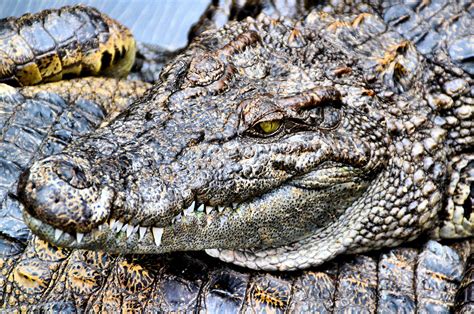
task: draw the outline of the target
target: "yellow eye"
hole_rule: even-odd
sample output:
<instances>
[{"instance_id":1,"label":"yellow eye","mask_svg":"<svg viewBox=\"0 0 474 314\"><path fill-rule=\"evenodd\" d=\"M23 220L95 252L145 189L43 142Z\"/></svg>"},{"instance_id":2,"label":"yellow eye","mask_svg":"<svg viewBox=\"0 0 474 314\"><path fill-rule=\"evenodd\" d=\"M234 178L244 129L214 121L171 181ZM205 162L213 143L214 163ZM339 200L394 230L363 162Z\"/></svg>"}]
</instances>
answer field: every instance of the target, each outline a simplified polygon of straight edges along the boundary
<instances>
[{"instance_id":1,"label":"yellow eye","mask_svg":"<svg viewBox=\"0 0 474 314\"><path fill-rule=\"evenodd\" d=\"M271 134L277 131L280 127L282 123L281 120L272 120L270 121L265 121L258 123L258 125L261 131L265 134Z\"/></svg>"}]
</instances>

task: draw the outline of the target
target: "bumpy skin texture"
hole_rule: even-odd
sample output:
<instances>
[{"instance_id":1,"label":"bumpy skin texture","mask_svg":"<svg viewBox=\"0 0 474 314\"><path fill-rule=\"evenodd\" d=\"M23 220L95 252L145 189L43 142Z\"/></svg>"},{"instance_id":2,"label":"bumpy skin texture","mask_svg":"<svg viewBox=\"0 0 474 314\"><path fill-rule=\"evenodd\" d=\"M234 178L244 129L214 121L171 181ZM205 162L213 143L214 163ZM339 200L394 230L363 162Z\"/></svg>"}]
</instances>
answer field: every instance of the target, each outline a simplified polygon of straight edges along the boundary
<instances>
[{"instance_id":1,"label":"bumpy skin texture","mask_svg":"<svg viewBox=\"0 0 474 314\"><path fill-rule=\"evenodd\" d=\"M34 239L22 255L22 245L2 236L0 266L2 277L1 286L5 285L1 295L3 306L24 309L53 309L71 312L88 309L117 311L123 309L176 310L223 309L236 311L265 310L277 311L292 310L348 311L352 310L383 311L404 310L411 313L415 308L420 311L447 310L451 308L454 294L466 257L469 253L469 244L465 242L449 247L430 241L419 255L417 248L400 248L377 254L347 258L319 269L289 274L275 274L255 273L221 264L210 267L215 263L198 256L175 255L171 257L155 257L115 258L101 254L77 250L73 253L46 244L42 241ZM459 308L472 302L466 289L466 295L458 296ZM467 271L463 279L463 285L469 287L473 281Z\"/></svg>"},{"instance_id":2,"label":"bumpy skin texture","mask_svg":"<svg viewBox=\"0 0 474 314\"><path fill-rule=\"evenodd\" d=\"M0 233L23 242L27 240L29 231L22 221L22 207L17 200L16 191L19 175L30 166L32 162L44 156L58 153L75 138L97 128L107 116L114 115L121 111L143 93L149 85L141 82L131 82L100 78L87 78L46 84L39 87L26 87L19 90L0 83L0 207L2 211L0 215Z\"/></svg>"},{"instance_id":3,"label":"bumpy skin texture","mask_svg":"<svg viewBox=\"0 0 474 314\"><path fill-rule=\"evenodd\" d=\"M472 284L472 265L466 269L466 260L472 252L472 245L467 240L450 245L442 245L434 241L428 241L424 246L402 247L368 255L360 255L337 260L325 266L308 270L288 273L268 273L251 271L213 260L201 253L161 255L157 256L113 256L100 252L60 249L36 238L32 239L26 248L16 243L0 238L0 308L24 311L41 310L65 313L86 312L98 313L124 311L143 312L200 311L236 313L259 312L370 312L424 312L449 313L454 307L467 310L473 301L468 292ZM464 289L455 294L460 284Z\"/></svg>"},{"instance_id":4,"label":"bumpy skin texture","mask_svg":"<svg viewBox=\"0 0 474 314\"><path fill-rule=\"evenodd\" d=\"M227 25L217 32L205 32L163 70L161 82L144 98L107 126L73 144L64 153L39 161L24 175L20 185L21 196L27 207L25 219L31 228L42 237L58 245L126 253L160 253L170 251L212 249L207 252L224 260L255 269L292 270L320 264L342 253L353 253L401 244L431 229L437 235L458 237L472 234L472 206L470 193L472 134L472 77L446 58L441 66L418 52L415 46L389 27L375 14L346 15L335 18L323 13L312 12L303 22L287 19L273 20L265 16ZM455 173L461 175L462 192L451 211L442 211L450 196L444 193L446 185ZM449 168L457 158L465 164L460 173Z\"/></svg>"},{"instance_id":5,"label":"bumpy skin texture","mask_svg":"<svg viewBox=\"0 0 474 314\"><path fill-rule=\"evenodd\" d=\"M115 21L92 8L83 6L76 6L53 10L46 10L36 14L26 14L19 18L8 18L0 20L0 83L5 83L16 86L23 86L59 80L81 75L103 75L117 77L122 77L127 75L133 65L136 51L135 42L129 30Z\"/></svg>"}]
</instances>

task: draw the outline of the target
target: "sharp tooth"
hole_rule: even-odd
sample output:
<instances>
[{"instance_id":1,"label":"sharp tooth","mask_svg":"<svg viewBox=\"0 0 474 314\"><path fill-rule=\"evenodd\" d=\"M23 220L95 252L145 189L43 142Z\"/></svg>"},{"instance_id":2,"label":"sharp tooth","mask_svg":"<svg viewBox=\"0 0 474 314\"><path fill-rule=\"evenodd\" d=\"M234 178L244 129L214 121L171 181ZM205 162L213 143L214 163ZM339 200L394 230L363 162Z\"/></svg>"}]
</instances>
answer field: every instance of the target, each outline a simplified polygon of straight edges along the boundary
<instances>
[{"instance_id":1,"label":"sharp tooth","mask_svg":"<svg viewBox=\"0 0 474 314\"><path fill-rule=\"evenodd\" d=\"M134 228L134 226L132 225L127 225L126 234L127 234L127 238L130 237L133 232Z\"/></svg>"},{"instance_id":2,"label":"sharp tooth","mask_svg":"<svg viewBox=\"0 0 474 314\"><path fill-rule=\"evenodd\" d=\"M83 233L79 233L79 231L76 235L77 243L80 244L84 236L84 235Z\"/></svg>"},{"instance_id":3,"label":"sharp tooth","mask_svg":"<svg viewBox=\"0 0 474 314\"><path fill-rule=\"evenodd\" d=\"M127 223L125 224L124 224L122 228L120 230L125 232L128 228L128 223Z\"/></svg>"},{"instance_id":4,"label":"sharp tooth","mask_svg":"<svg viewBox=\"0 0 474 314\"><path fill-rule=\"evenodd\" d=\"M223 206L218 206L218 211L221 212L223 211L225 207Z\"/></svg>"},{"instance_id":5,"label":"sharp tooth","mask_svg":"<svg viewBox=\"0 0 474 314\"><path fill-rule=\"evenodd\" d=\"M176 221L181 219L181 213L176 216L172 218L172 223L175 223Z\"/></svg>"},{"instance_id":6,"label":"sharp tooth","mask_svg":"<svg viewBox=\"0 0 474 314\"><path fill-rule=\"evenodd\" d=\"M162 228L153 227L152 230L152 232L156 246L160 246L161 242L161 240L163 233L164 229Z\"/></svg>"},{"instance_id":7,"label":"sharp tooth","mask_svg":"<svg viewBox=\"0 0 474 314\"><path fill-rule=\"evenodd\" d=\"M203 212L204 210L204 204L200 204L198 208L197 209L198 212Z\"/></svg>"},{"instance_id":8,"label":"sharp tooth","mask_svg":"<svg viewBox=\"0 0 474 314\"><path fill-rule=\"evenodd\" d=\"M122 222L118 220L117 220L115 224L116 224L116 231L118 234L121 230L123 226L123 222Z\"/></svg>"},{"instance_id":9,"label":"sharp tooth","mask_svg":"<svg viewBox=\"0 0 474 314\"><path fill-rule=\"evenodd\" d=\"M206 206L205 209L206 214L210 214L212 212L213 208L214 207L208 206Z\"/></svg>"},{"instance_id":10,"label":"sharp tooth","mask_svg":"<svg viewBox=\"0 0 474 314\"><path fill-rule=\"evenodd\" d=\"M111 220L110 218L110 229L113 230L115 229L116 220L112 218Z\"/></svg>"},{"instance_id":11,"label":"sharp tooth","mask_svg":"<svg viewBox=\"0 0 474 314\"><path fill-rule=\"evenodd\" d=\"M232 207L233 209L237 209L238 207L238 203L232 203Z\"/></svg>"},{"instance_id":12,"label":"sharp tooth","mask_svg":"<svg viewBox=\"0 0 474 314\"><path fill-rule=\"evenodd\" d=\"M147 228L145 227L141 227L140 225L139 230L139 241L141 241L144 237L147 230Z\"/></svg>"},{"instance_id":13,"label":"sharp tooth","mask_svg":"<svg viewBox=\"0 0 474 314\"><path fill-rule=\"evenodd\" d=\"M183 211L184 215L191 215L189 214L193 213L195 206L195 201L193 201L191 205L186 209Z\"/></svg>"},{"instance_id":14,"label":"sharp tooth","mask_svg":"<svg viewBox=\"0 0 474 314\"><path fill-rule=\"evenodd\" d=\"M102 231L102 230L104 226L102 225L100 225L96 228L100 231Z\"/></svg>"},{"instance_id":15,"label":"sharp tooth","mask_svg":"<svg viewBox=\"0 0 474 314\"><path fill-rule=\"evenodd\" d=\"M55 239L57 242L63 233L63 231L58 229L55 229Z\"/></svg>"}]
</instances>

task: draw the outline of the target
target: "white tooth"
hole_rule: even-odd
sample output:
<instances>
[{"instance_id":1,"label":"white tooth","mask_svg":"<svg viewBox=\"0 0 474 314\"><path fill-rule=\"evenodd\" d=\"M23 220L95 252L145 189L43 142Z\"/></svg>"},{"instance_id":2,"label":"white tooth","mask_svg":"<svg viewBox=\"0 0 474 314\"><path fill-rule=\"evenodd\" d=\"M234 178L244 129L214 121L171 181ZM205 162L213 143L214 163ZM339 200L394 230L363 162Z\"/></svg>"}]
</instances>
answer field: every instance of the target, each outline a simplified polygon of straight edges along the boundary
<instances>
[{"instance_id":1,"label":"white tooth","mask_svg":"<svg viewBox=\"0 0 474 314\"><path fill-rule=\"evenodd\" d=\"M186 209L183 212L185 216L189 215L194 211L195 205L195 201L193 201L191 205Z\"/></svg>"},{"instance_id":2,"label":"white tooth","mask_svg":"<svg viewBox=\"0 0 474 314\"><path fill-rule=\"evenodd\" d=\"M84 235L83 233L79 233L79 231L76 235L78 245L79 244L80 244L84 236Z\"/></svg>"},{"instance_id":3,"label":"white tooth","mask_svg":"<svg viewBox=\"0 0 474 314\"><path fill-rule=\"evenodd\" d=\"M126 234L127 234L127 238L130 237L134 229L134 226L132 225L127 225Z\"/></svg>"},{"instance_id":4,"label":"white tooth","mask_svg":"<svg viewBox=\"0 0 474 314\"><path fill-rule=\"evenodd\" d=\"M63 231L58 229L55 229L55 239L56 241L59 240L59 239L63 233Z\"/></svg>"},{"instance_id":5,"label":"white tooth","mask_svg":"<svg viewBox=\"0 0 474 314\"><path fill-rule=\"evenodd\" d=\"M204 204L200 204L198 208L197 209L198 212L203 212L204 210Z\"/></svg>"},{"instance_id":6,"label":"white tooth","mask_svg":"<svg viewBox=\"0 0 474 314\"><path fill-rule=\"evenodd\" d=\"M223 211L225 207L223 206L218 206L218 211L221 212Z\"/></svg>"},{"instance_id":7,"label":"white tooth","mask_svg":"<svg viewBox=\"0 0 474 314\"><path fill-rule=\"evenodd\" d=\"M110 219L110 229L113 230L115 229L116 220L114 219Z\"/></svg>"},{"instance_id":8,"label":"white tooth","mask_svg":"<svg viewBox=\"0 0 474 314\"><path fill-rule=\"evenodd\" d=\"M141 227L140 225L139 230L139 241L141 241L144 237L147 230L147 228L145 227Z\"/></svg>"},{"instance_id":9,"label":"white tooth","mask_svg":"<svg viewBox=\"0 0 474 314\"><path fill-rule=\"evenodd\" d=\"M120 232L123 226L123 222L119 221L118 219L116 222L116 231L117 233Z\"/></svg>"},{"instance_id":10,"label":"white tooth","mask_svg":"<svg viewBox=\"0 0 474 314\"><path fill-rule=\"evenodd\" d=\"M206 249L205 252L211 256L214 257L219 257L220 253L218 249Z\"/></svg>"},{"instance_id":11,"label":"white tooth","mask_svg":"<svg viewBox=\"0 0 474 314\"><path fill-rule=\"evenodd\" d=\"M176 221L181 219L181 213L176 216L172 218L172 223L175 223Z\"/></svg>"},{"instance_id":12,"label":"white tooth","mask_svg":"<svg viewBox=\"0 0 474 314\"><path fill-rule=\"evenodd\" d=\"M238 207L238 203L232 203L232 207L233 209L237 209Z\"/></svg>"},{"instance_id":13,"label":"white tooth","mask_svg":"<svg viewBox=\"0 0 474 314\"><path fill-rule=\"evenodd\" d=\"M102 230L104 226L102 225L100 225L96 228L100 231L102 231Z\"/></svg>"},{"instance_id":14,"label":"white tooth","mask_svg":"<svg viewBox=\"0 0 474 314\"><path fill-rule=\"evenodd\" d=\"M160 246L161 242L161 240L163 233L164 229L162 228L153 227L152 230L152 232L156 246Z\"/></svg>"},{"instance_id":15,"label":"white tooth","mask_svg":"<svg viewBox=\"0 0 474 314\"><path fill-rule=\"evenodd\" d=\"M212 212L213 208L214 207L208 206L205 207L206 214L210 214Z\"/></svg>"},{"instance_id":16,"label":"white tooth","mask_svg":"<svg viewBox=\"0 0 474 314\"><path fill-rule=\"evenodd\" d=\"M125 232L128 228L128 223L127 223L125 224L124 224L122 228L120 230Z\"/></svg>"}]
</instances>

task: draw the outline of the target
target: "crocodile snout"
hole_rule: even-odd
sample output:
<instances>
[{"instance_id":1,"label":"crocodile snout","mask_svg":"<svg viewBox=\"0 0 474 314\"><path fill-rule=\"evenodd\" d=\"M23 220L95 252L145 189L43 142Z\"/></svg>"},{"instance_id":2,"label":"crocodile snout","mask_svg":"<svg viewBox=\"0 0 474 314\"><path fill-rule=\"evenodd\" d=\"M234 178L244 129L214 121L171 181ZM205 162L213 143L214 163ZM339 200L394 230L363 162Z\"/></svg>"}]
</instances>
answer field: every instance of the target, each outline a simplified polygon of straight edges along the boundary
<instances>
[{"instance_id":1,"label":"crocodile snout","mask_svg":"<svg viewBox=\"0 0 474 314\"><path fill-rule=\"evenodd\" d=\"M87 177L84 169L73 163L69 161L65 160L59 160L56 166L55 172L59 178L66 182L71 186L78 189L84 189L90 187L90 183L87 179Z\"/></svg>"},{"instance_id":2,"label":"crocodile snout","mask_svg":"<svg viewBox=\"0 0 474 314\"><path fill-rule=\"evenodd\" d=\"M110 213L114 197L114 190L107 186L101 186L99 178L95 177L89 162L84 159L61 154L49 157L33 164L21 177L18 188L18 194L26 209L31 215L57 228L67 231L88 232L105 221Z\"/></svg>"}]
</instances>

